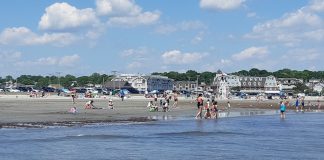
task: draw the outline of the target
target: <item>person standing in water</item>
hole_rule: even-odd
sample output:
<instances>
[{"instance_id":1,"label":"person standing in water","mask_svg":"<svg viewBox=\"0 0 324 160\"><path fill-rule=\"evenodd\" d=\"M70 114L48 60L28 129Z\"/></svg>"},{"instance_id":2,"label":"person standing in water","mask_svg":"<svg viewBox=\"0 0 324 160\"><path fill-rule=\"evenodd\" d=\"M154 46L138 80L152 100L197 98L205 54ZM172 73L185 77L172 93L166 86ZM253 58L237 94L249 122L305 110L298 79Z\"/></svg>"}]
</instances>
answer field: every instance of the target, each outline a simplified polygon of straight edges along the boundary
<instances>
[{"instance_id":1,"label":"person standing in water","mask_svg":"<svg viewBox=\"0 0 324 160\"><path fill-rule=\"evenodd\" d=\"M280 118L285 119L285 118L286 104L282 101L280 101ZM287 103L287 102L286 101L286 103Z\"/></svg>"},{"instance_id":2,"label":"person standing in water","mask_svg":"<svg viewBox=\"0 0 324 160\"><path fill-rule=\"evenodd\" d=\"M199 116L200 120L202 117L203 101L202 94L199 94L196 100L197 104L197 106L198 110L196 116L196 120Z\"/></svg>"},{"instance_id":3,"label":"person standing in water","mask_svg":"<svg viewBox=\"0 0 324 160\"><path fill-rule=\"evenodd\" d=\"M299 97L297 97L296 100L295 104L296 110L297 113L299 110Z\"/></svg>"},{"instance_id":4,"label":"person standing in water","mask_svg":"<svg viewBox=\"0 0 324 160\"><path fill-rule=\"evenodd\" d=\"M303 112L305 105L304 98L306 97L302 97L301 100L301 104L300 111Z\"/></svg>"},{"instance_id":5,"label":"person standing in water","mask_svg":"<svg viewBox=\"0 0 324 160\"><path fill-rule=\"evenodd\" d=\"M217 101L214 101L212 104L212 116L214 119L218 119L218 110Z\"/></svg>"}]
</instances>

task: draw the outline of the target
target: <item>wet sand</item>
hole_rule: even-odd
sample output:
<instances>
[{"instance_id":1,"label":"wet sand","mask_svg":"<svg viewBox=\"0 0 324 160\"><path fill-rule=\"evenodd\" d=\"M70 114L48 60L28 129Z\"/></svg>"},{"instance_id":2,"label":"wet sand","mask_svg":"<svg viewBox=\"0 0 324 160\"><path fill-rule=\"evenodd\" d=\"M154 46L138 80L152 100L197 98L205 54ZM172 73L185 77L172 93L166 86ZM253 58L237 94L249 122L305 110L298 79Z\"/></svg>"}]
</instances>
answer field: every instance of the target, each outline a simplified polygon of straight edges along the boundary
<instances>
[{"instance_id":1,"label":"wet sand","mask_svg":"<svg viewBox=\"0 0 324 160\"><path fill-rule=\"evenodd\" d=\"M193 99L180 98L178 107L174 108L171 107L170 112L148 112L147 103L152 99L138 98L132 98L122 101L118 98L114 98L114 109L108 109L108 98L93 99L95 107L104 108L102 109L84 109L84 104L90 99L77 99L75 104L73 104L71 98L67 97L58 97L52 96L45 98L31 98L22 96L16 97L15 96L7 97L2 96L0 99L0 128L31 127L58 126L71 126L95 123L128 122L139 122L154 121L156 116L173 116L192 117L194 118L197 110L196 105ZM263 109L272 110L278 110L278 106L279 100L269 100L258 102L254 100L230 100L231 106L231 111L250 111ZM218 100L219 104L219 109L224 111L227 104L227 100ZM74 114L69 113L68 110L73 106L77 107L78 113ZM295 109L292 105L287 109ZM171 100L171 105L174 103ZM310 108L315 110L315 107Z\"/></svg>"}]
</instances>

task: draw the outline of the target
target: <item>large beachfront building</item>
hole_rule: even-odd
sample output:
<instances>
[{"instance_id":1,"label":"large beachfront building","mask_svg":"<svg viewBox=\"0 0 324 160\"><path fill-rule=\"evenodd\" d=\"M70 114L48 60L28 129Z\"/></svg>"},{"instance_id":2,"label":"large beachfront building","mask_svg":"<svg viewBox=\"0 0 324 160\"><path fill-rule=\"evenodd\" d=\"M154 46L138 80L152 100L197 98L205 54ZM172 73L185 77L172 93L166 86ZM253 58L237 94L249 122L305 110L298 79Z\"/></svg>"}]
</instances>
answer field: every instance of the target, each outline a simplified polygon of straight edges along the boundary
<instances>
[{"instance_id":1,"label":"large beachfront building","mask_svg":"<svg viewBox=\"0 0 324 160\"><path fill-rule=\"evenodd\" d=\"M164 76L155 75L151 75L145 76L147 75L126 74L122 74L118 75L114 78L111 80L116 82L119 81L124 81L129 83L133 88L137 90L141 93L148 91L148 92L156 90L160 91L171 90L173 89L173 80L169 78Z\"/></svg>"},{"instance_id":2,"label":"large beachfront building","mask_svg":"<svg viewBox=\"0 0 324 160\"><path fill-rule=\"evenodd\" d=\"M231 89L235 88L234 87L238 89L242 92L249 93L279 93L279 88L277 84L276 78L274 76L260 77L240 76L232 75L228 75L220 71L217 71L213 84L214 88L214 92L222 97L228 97Z\"/></svg>"}]
</instances>

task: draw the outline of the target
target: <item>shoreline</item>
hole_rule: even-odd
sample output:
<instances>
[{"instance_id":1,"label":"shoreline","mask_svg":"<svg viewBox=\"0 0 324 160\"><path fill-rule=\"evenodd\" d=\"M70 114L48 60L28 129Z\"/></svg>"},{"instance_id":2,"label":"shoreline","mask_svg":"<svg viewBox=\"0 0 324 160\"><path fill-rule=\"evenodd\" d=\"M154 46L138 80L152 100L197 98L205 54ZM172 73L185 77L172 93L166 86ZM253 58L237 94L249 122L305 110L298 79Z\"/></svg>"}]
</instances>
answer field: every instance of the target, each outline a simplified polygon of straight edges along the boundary
<instances>
[{"instance_id":1,"label":"shoreline","mask_svg":"<svg viewBox=\"0 0 324 160\"><path fill-rule=\"evenodd\" d=\"M53 96L45 98L23 98L19 96L15 99L15 95L8 97L1 95L0 102L0 128L41 128L53 126L65 126L69 127L72 126L85 125L99 123L117 123L140 122L147 122L159 120L159 119L153 117L190 117L194 118L197 111L196 105L193 99L187 99L180 96L178 107L174 108L170 107L172 111L166 112L148 112L147 103L153 99L148 98L132 97L123 101L115 97L113 98L114 104L114 109L108 109L108 98L93 98L95 107L105 108L103 109L84 109L84 105L89 99L77 99L75 104L72 103L72 99L69 97L63 97ZM240 112L267 111L271 111L275 112L279 110L279 100L268 100L258 102L254 100L217 100L218 102L219 110L223 111L222 114L226 109L227 101L231 101L231 113ZM74 114L68 112L69 108L76 106L78 113ZM314 110L318 108L315 106L306 106L304 110ZM295 110L295 106L289 106L286 110ZM317 101L311 101L314 105ZM174 103L171 100L171 105Z\"/></svg>"}]
</instances>

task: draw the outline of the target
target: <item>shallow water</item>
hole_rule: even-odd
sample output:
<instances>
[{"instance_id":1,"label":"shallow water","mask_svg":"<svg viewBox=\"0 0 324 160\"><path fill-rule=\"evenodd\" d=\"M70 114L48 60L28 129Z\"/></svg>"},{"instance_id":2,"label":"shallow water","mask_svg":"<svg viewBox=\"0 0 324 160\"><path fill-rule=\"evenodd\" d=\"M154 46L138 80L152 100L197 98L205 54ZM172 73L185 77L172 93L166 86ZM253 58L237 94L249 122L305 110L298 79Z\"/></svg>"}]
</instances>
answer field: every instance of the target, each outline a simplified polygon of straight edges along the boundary
<instances>
[{"instance_id":1,"label":"shallow water","mask_svg":"<svg viewBox=\"0 0 324 160\"><path fill-rule=\"evenodd\" d=\"M156 117L159 121L143 123L105 124L100 124L77 127L60 127L37 129L0 129L0 159L118 159L227 159L324 159L324 113L290 113L285 120L281 120L278 115L269 115L255 116L256 112L240 112L242 113L235 113L233 117L222 118L217 120L196 120L190 117ZM242 116L235 116L235 114L239 114Z\"/></svg>"}]
</instances>

